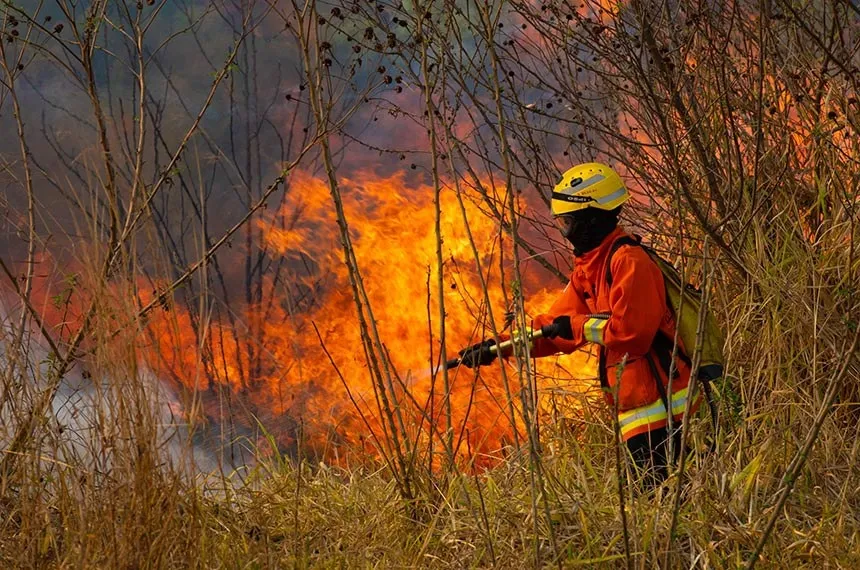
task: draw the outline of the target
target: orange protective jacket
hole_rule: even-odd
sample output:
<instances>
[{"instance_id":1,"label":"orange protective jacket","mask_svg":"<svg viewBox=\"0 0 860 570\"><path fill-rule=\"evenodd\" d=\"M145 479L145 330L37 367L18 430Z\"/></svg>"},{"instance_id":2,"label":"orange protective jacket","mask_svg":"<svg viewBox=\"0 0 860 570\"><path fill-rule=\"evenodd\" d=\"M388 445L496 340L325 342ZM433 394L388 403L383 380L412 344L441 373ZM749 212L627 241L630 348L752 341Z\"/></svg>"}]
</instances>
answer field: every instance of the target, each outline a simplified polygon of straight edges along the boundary
<instances>
[{"instance_id":1,"label":"orange protective jacket","mask_svg":"<svg viewBox=\"0 0 860 570\"><path fill-rule=\"evenodd\" d=\"M623 440L667 425L668 375L672 342L675 336L675 318L667 303L663 276L659 268L643 248L631 245L620 245L611 257L611 284L607 282L607 264L614 241L628 235L619 226L597 248L577 257L569 283L547 313L536 317L533 323L535 329L551 323L557 316L566 315L571 319L573 340L540 338L535 340L531 353L535 357L572 352L587 342L595 342L601 345L600 376L608 402L612 405L618 367L626 355L618 395L619 418ZM681 358L675 358L675 376L671 384L673 418L677 422L683 418L691 369ZM655 348L655 339L663 340Z\"/></svg>"}]
</instances>

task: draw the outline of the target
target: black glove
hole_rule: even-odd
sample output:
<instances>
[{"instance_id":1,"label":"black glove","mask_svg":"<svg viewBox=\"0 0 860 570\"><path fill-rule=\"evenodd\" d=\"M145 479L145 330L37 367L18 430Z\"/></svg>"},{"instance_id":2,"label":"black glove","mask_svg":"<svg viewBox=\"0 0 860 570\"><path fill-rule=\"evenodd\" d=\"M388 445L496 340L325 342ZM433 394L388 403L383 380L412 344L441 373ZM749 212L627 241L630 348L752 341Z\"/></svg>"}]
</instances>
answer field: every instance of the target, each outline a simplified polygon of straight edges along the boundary
<instances>
[{"instance_id":1,"label":"black glove","mask_svg":"<svg viewBox=\"0 0 860 570\"><path fill-rule=\"evenodd\" d=\"M495 339L488 339L459 351L460 360L460 364L464 365L470 368L475 368L479 366L485 366L491 364L497 357L496 353L490 351L490 347L496 344Z\"/></svg>"},{"instance_id":2,"label":"black glove","mask_svg":"<svg viewBox=\"0 0 860 570\"><path fill-rule=\"evenodd\" d=\"M568 316L559 316L553 320L552 324L541 327L542 336L550 339L558 337L567 340L573 340L573 335L570 317Z\"/></svg>"}]
</instances>

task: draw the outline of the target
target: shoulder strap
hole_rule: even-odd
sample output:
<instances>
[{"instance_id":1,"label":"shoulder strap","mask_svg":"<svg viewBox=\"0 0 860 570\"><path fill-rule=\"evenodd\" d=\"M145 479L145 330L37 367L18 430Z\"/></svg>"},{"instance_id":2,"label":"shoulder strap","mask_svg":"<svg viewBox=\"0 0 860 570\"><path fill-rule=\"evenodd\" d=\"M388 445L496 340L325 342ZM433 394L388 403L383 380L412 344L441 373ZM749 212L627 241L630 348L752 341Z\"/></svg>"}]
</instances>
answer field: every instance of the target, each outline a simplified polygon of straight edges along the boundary
<instances>
[{"instance_id":1,"label":"shoulder strap","mask_svg":"<svg viewBox=\"0 0 860 570\"><path fill-rule=\"evenodd\" d=\"M612 259L616 251L621 247L625 245L641 246L640 238L636 237L624 236L616 240L612 245L610 249L607 261L605 281L611 286L612 282L611 265Z\"/></svg>"},{"instance_id":2,"label":"shoulder strap","mask_svg":"<svg viewBox=\"0 0 860 570\"><path fill-rule=\"evenodd\" d=\"M668 379L674 341L666 336L659 330L651 347L657 355ZM612 257L619 248L625 245L629 245L642 247L652 255L652 250L641 244L640 236L623 236L615 241L612 245L607 259L606 278L607 284L611 286L612 282L611 265ZM712 393L709 378L703 377L701 382L716 434L719 432L719 427L717 410ZM654 363L649 354L647 359L658 388L662 400L668 412L668 397ZM602 384L606 377L604 354L601 346L601 361L599 367ZM692 364L688 356L679 348L676 355L689 366ZM666 299L668 306L672 308L672 302L666 289ZM711 450L715 448L715 439L711 444ZM676 316L676 327L678 320Z\"/></svg>"}]
</instances>

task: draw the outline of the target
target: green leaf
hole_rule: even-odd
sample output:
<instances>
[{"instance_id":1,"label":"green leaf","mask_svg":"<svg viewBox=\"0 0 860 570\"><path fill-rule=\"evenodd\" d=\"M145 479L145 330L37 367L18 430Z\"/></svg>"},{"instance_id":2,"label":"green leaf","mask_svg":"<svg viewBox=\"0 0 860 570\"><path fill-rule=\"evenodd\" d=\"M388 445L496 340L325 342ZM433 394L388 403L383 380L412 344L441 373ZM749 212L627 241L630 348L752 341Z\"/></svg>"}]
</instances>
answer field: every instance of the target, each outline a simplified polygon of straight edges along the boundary
<instances>
[{"instance_id":1,"label":"green leaf","mask_svg":"<svg viewBox=\"0 0 860 570\"><path fill-rule=\"evenodd\" d=\"M730 487L733 491L741 484L743 487L744 496L748 496L762 463L762 456L759 454L739 472L732 477Z\"/></svg>"}]
</instances>

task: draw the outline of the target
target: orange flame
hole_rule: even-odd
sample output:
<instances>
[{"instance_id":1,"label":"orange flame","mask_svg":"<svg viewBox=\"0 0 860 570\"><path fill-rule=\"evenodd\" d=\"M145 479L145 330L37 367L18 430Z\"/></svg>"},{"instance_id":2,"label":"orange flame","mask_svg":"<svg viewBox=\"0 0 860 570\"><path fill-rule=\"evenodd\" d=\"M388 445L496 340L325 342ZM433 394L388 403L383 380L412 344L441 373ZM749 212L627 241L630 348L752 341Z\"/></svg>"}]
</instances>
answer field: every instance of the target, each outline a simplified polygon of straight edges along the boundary
<instances>
[{"instance_id":1,"label":"orange flame","mask_svg":"<svg viewBox=\"0 0 860 570\"><path fill-rule=\"evenodd\" d=\"M339 443L370 446L369 428L379 437L384 432L357 320L357 312L337 228L333 203L327 184L299 172L293 175L285 205L274 217L257 224L272 255L281 256L290 269L287 277L266 286L277 300L271 307L246 307L242 314L243 330L232 330L222 322L207 327L208 340L195 333L189 316L184 313L154 318L150 323L163 369L187 388L204 391L216 384L246 394L253 407L276 417L286 416L303 426L302 444L328 456ZM393 380L407 433L427 433L429 421L444 431L444 396L438 367L441 347L433 188L408 182L403 174L382 178L365 173L340 181L350 236L376 327L399 380ZM455 191L447 189L441 193L446 344L450 350L480 340L482 331L474 332L481 317L483 300L474 257ZM452 425L456 433L469 433L459 452L494 453L513 437L506 394L498 367L482 368L479 379L468 368L449 371ZM466 197L466 214L485 273L502 240L497 222L486 216ZM557 370L582 370L583 355L539 363L544 379L558 378ZM505 306L497 269L489 271L489 297L499 322ZM539 309L546 307L557 289L526 283ZM283 445L293 445L295 434L275 434ZM511 385L511 396L518 409L519 386ZM258 359L255 371L252 354L255 349ZM256 339L250 331L263 331ZM197 349L208 345L208 354ZM211 360L207 368L203 353Z\"/></svg>"}]
</instances>

